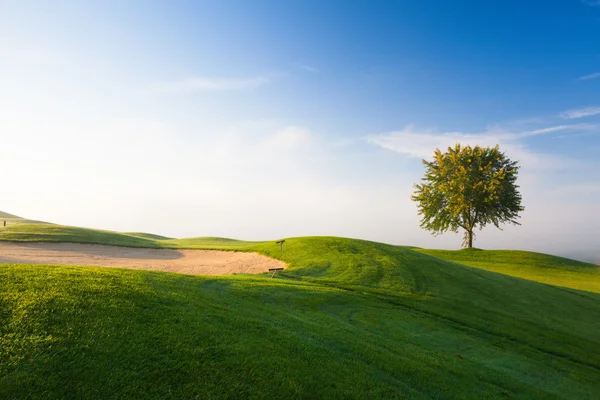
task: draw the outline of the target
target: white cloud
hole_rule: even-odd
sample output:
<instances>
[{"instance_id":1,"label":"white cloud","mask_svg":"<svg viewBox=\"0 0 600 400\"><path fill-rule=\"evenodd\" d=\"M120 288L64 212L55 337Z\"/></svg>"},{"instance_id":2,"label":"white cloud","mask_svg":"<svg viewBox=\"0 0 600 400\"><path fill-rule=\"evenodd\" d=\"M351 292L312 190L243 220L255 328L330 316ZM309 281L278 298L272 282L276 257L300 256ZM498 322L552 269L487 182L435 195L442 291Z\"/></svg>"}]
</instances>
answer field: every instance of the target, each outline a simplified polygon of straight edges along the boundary
<instances>
[{"instance_id":1,"label":"white cloud","mask_svg":"<svg viewBox=\"0 0 600 400\"><path fill-rule=\"evenodd\" d=\"M515 135L515 137L523 137L539 135L557 132L568 131L574 131L591 130L596 129L596 126L591 124L575 124L573 125L562 125L545 128L538 129L529 131L525 131Z\"/></svg>"},{"instance_id":2,"label":"white cloud","mask_svg":"<svg viewBox=\"0 0 600 400\"><path fill-rule=\"evenodd\" d=\"M596 78L600 77L600 72L595 72L597 73L594 73L580 77L579 80L587 80Z\"/></svg>"},{"instance_id":3,"label":"white cloud","mask_svg":"<svg viewBox=\"0 0 600 400\"><path fill-rule=\"evenodd\" d=\"M560 114L560 116L566 119L573 119L585 117L592 116L600 114L600 107L584 107L586 108L568 110Z\"/></svg>"},{"instance_id":4,"label":"white cloud","mask_svg":"<svg viewBox=\"0 0 600 400\"><path fill-rule=\"evenodd\" d=\"M453 146L457 143L484 146L494 146L498 144L504 149L532 159L535 155L527 151L522 140L529 136L547 134L556 132L589 129L592 125L577 124L575 125L562 125L515 133L508 132L498 127L492 128L485 132L476 134L459 132L436 133L432 131L415 131L413 126L407 126L404 130L369 136L368 141L386 149L399 153L422 158L431 157L435 148L444 149Z\"/></svg>"},{"instance_id":5,"label":"white cloud","mask_svg":"<svg viewBox=\"0 0 600 400\"><path fill-rule=\"evenodd\" d=\"M319 72L320 71L316 68L308 65L304 65L304 64L299 67L303 69L310 72L315 73Z\"/></svg>"},{"instance_id":6,"label":"white cloud","mask_svg":"<svg viewBox=\"0 0 600 400\"><path fill-rule=\"evenodd\" d=\"M248 78L214 78L194 77L178 81L162 83L152 86L151 91L159 93L182 93L206 90L215 91L240 90L254 88L264 85L271 81L267 78L259 76Z\"/></svg>"}]
</instances>

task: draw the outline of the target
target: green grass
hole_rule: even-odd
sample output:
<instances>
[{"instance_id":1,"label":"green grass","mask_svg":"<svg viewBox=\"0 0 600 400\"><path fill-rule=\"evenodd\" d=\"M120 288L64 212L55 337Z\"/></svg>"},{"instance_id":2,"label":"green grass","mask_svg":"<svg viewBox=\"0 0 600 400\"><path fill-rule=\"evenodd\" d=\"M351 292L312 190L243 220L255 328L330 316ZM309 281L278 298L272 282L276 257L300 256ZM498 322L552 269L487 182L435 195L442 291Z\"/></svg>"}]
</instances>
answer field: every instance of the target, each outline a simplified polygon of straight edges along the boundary
<instances>
[{"instance_id":1,"label":"green grass","mask_svg":"<svg viewBox=\"0 0 600 400\"><path fill-rule=\"evenodd\" d=\"M273 242L249 242L218 238L166 239L150 234L122 233L61 226L24 223L0 229L0 240L96 243L152 248L202 248L255 251L287 262L291 266L274 280L264 276L197 277L155 272L83 267L24 265L0 265L0 398L157 398L327 398L594 399L600 398L600 268L588 264L536 253L508 251L444 251L419 249L358 240L328 237L287 238L283 251Z\"/></svg>"},{"instance_id":2,"label":"green grass","mask_svg":"<svg viewBox=\"0 0 600 400\"><path fill-rule=\"evenodd\" d=\"M600 293L600 267L596 265L539 253L509 250L490 250L468 249L455 251L419 249L417 251L446 260L482 269L553 285Z\"/></svg>"},{"instance_id":3,"label":"green grass","mask_svg":"<svg viewBox=\"0 0 600 400\"><path fill-rule=\"evenodd\" d=\"M42 221L32 220L26 219L15 215L0 211L0 227L4 227L4 222L8 226L19 224L49 224Z\"/></svg>"},{"instance_id":4,"label":"green grass","mask_svg":"<svg viewBox=\"0 0 600 400\"><path fill-rule=\"evenodd\" d=\"M600 393L600 295L533 282L441 260L404 247L343 238L309 237L287 240L282 252L275 243L243 244L238 249L257 251L286 261L292 266L275 280L262 276L197 277L154 272L82 267L0 265L0 398L352 398L571 399L596 399ZM214 240L201 239L195 245L215 245Z\"/></svg>"},{"instance_id":5,"label":"green grass","mask_svg":"<svg viewBox=\"0 0 600 400\"><path fill-rule=\"evenodd\" d=\"M40 242L69 242L80 243L103 244L121 246L158 248L165 247L158 241L151 239L116 232L99 230L50 224L15 224L0 228L0 240L11 241Z\"/></svg>"},{"instance_id":6,"label":"green grass","mask_svg":"<svg viewBox=\"0 0 600 400\"><path fill-rule=\"evenodd\" d=\"M126 236L127 235L144 238L144 239L157 240L169 240L174 238L172 238L160 235L148 233L140 232L125 232Z\"/></svg>"},{"instance_id":7,"label":"green grass","mask_svg":"<svg viewBox=\"0 0 600 400\"><path fill-rule=\"evenodd\" d=\"M22 219L22 218L15 215L0 211L0 219Z\"/></svg>"},{"instance_id":8,"label":"green grass","mask_svg":"<svg viewBox=\"0 0 600 400\"><path fill-rule=\"evenodd\" d=\"M231 250L243 250L265 242L259 242L243 241L234 239L214 237L199 237L197 238L175 239L163 241L163 245L179 248L190 248L192 249L196 248L201 249L205 248Z\"/></svg>"},{"instance_id":9,"label":"green grass","mask_svg":"<svg viewBox=\"0 0 600 400\"><path fill-rule=\"evenodd\" d=\"M32 223L20 222L9 224L5 227L0 226L0 240L9 241L40 242L65 242L99 244L132 247L155 248L221 249L230 250L242 250L264 242L253 242L214 237L206 237L179 239L175 239L148 233L125 233L43 223Z\"/></svg>"}]
</instances>

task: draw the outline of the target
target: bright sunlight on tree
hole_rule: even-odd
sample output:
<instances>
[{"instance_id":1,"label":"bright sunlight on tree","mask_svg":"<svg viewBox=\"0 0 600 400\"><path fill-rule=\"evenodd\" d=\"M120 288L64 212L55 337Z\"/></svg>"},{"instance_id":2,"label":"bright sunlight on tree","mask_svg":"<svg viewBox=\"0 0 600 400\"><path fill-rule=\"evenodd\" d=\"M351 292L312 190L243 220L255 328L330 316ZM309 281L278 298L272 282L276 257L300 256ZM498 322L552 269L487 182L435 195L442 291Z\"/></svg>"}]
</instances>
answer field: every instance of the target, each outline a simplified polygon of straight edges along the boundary
<instances>
[{"instance_id":1,"label":"bright sunlight on tree","mask_svg":"<svg viewBox=\"0 0 600 400\"><path fill-rule=\"evenodd\" d=\"M521 204L522 199L516 183L519 168L518 163L509 159L499 150L499 146L482 148L478 146L473 147L456 144L454 148L449 147L447 152L443 153L437 148L431 162L423 160L426 170L421 184L415 184L416 191L410 198L418 203L419 213L422 217L420 226L436 235L448 231L457 232L461 227L465 231L463 247L473 248L474 230L477 225L480 230L489 223L499 228L502 223L521 225L517 221L518 213L524 209Z\"/></svg>"}]
</instances>

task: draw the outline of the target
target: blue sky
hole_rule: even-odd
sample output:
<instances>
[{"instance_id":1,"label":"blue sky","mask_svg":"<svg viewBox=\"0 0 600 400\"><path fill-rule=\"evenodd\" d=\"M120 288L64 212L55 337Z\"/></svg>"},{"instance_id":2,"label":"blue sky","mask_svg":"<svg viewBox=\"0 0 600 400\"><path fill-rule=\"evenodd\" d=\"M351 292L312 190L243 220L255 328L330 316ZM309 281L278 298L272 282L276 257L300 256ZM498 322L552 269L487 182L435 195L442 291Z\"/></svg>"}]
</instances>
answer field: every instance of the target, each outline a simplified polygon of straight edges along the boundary
<instances>
[{"instance_id":1,"label":"blue sky","mask_svg":"<svg viewBox=\"0 0 600 400\"><path fill-rule=\"evenodd\" d=\"M44 2L0 0L0 66L0 161L4 184L13 188L0 209L34 218L109 229L144 230L176 236L219 235L256 239L315 234L329 234L432 247L457 247L461 237L451 234L435 238L419 229L416 208L408 198L422 171L421 159L454 142L501 146L508 156L522 163L520 182L526 207L520 227L482 231L476 245L483 247L510 247L600 257L600 245L595 233L600 216L600 4L595 1L221 1L70 1Z\"/></svg>"}]
</instances>

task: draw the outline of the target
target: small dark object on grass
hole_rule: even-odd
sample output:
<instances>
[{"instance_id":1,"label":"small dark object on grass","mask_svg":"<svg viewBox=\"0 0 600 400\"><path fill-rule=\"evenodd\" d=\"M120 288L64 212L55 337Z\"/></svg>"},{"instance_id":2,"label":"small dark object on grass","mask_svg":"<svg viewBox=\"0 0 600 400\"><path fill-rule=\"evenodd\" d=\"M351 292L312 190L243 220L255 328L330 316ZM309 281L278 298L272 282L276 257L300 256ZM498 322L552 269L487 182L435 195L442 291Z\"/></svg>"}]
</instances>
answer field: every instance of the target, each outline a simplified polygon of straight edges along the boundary
<instances>
[{"instance_id":1,"label":"small dark object on grass","mask_svg":"<svg viewBox=\"0 0 600 400\"><path fill-rule=\"evenodd\" d=\"M464 359L463 356L462 356L459 354L455 355L460 359Z\"/></svg>"},{"instance_id":2,"label":"small dark object on grass","mask_svg":"<svg viewBox=\"0 0 600 400\"><path fill-rule=\"evenodd\" d=\"M269 272L273 272L271 276L271 278L273 278L277 272L277 271L281 271L284 269L282 268L269 268Z\"/></svg>"}]
</instances>

